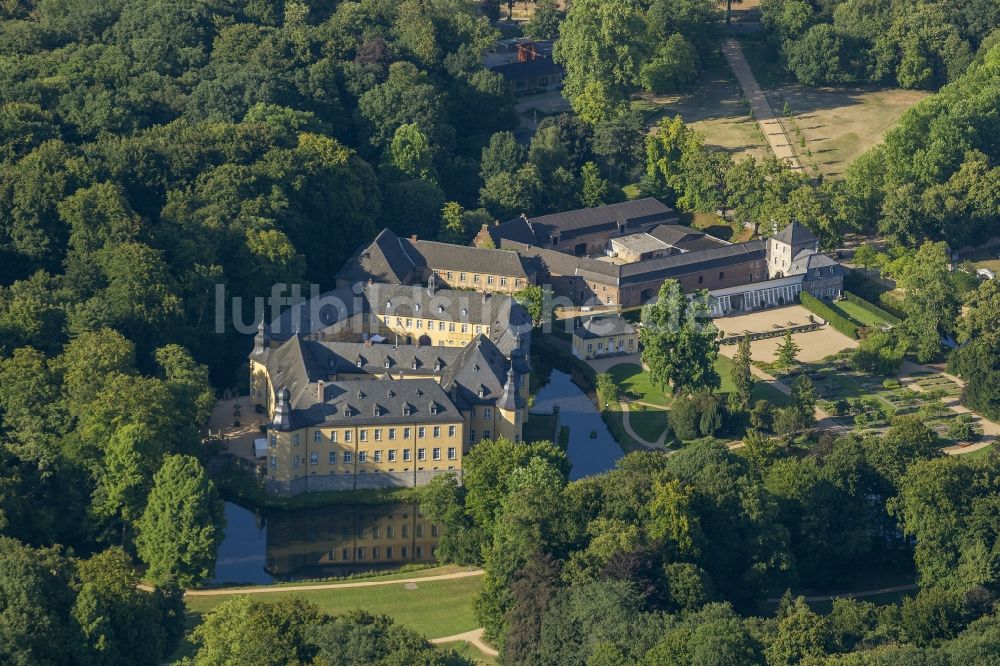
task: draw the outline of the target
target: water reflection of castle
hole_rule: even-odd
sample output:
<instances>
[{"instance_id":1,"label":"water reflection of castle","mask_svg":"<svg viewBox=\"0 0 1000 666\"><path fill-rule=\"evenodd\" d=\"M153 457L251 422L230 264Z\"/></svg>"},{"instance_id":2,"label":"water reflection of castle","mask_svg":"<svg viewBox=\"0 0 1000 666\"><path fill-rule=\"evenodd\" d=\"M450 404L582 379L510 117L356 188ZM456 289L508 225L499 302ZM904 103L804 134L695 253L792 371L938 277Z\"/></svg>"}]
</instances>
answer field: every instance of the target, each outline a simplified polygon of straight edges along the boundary
<instances>
[{"instance_id":1,"label":"water reflection of castle","mask_svg":"<svg viewBox=\"0 0 1000 666\"><path fill-rule=\"evenodd\" d=\"M439 539L439 527L420 514L419 507L414 504L330 507L322 509L268 513L267 519L266 570L275 577L320 577L402 566L408 563L433 562L435 549Z\"/></svg>"}]
</instances>

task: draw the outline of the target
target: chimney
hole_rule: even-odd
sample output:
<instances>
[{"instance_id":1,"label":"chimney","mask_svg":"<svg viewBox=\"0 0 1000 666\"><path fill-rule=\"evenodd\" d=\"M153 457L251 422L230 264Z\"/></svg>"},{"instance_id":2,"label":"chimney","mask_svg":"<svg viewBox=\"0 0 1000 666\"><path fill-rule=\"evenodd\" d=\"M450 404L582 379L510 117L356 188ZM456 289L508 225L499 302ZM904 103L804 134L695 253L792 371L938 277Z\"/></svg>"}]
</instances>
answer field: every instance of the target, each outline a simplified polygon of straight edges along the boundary
<instances>
[{"instance_id":1,"label":"chimney","mask_svg":"<svg viewBox=\"0 0 1000 666\"><path fill-rule=\"evenodd\" d=\"M410 238L411 241L415 242L418 240L418 236L417 234L413 234Z\"/></svg>"},{"instance_id":2,"label":"chimney","mask_svg":"<svg viewBox=\"0 0 1000 666\"><path fill-rule=\"evenodd\" d=\"M325 383L322 379L317 382L317 401L321 403L325 401Z\"/></svg>"}]
</instances>

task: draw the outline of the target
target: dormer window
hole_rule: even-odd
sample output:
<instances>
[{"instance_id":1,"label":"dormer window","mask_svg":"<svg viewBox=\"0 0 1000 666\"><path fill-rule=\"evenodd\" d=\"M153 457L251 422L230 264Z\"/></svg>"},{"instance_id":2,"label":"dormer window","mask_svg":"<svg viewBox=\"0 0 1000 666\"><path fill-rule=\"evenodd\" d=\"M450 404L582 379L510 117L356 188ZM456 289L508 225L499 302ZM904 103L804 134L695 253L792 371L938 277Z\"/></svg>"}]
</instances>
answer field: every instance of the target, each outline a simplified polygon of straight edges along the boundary
<instances>
[{"instance_id":1,"label":"dormer window","mask_svg":"<svg viewBox=\"0 0 1000 666\"><path fill-rule=\"evenodd\" d=\"M357 396L359 400L364 399L365 395L363 392L364 391L359 390Z\"/></svg>"},{"instance_id":2,"label":"dormer window","mask_svg":"<svg viewBox=\"0 0 1000 666\"><path fill-rule=\"evenodd\" d=\"M418 363L417 359L414 359L412 362L411 366L414 370L418 369Z\"/></svg>"},{"instance_id":3,"label":"dormer window","mask_svg":"<svg viewBox=\"0 0 1000 666\"><path fill-rule=\"evenodd\" d=\"M486 390L485 386L481 385L478 391L478 395L480 398L484 398L486 394Z\"/></svg>"},{"instance_id":4,"label":"dormer window","mask_svg":"<svg viewBox=\"0 0 1000 666\"><path fill-rule=\"evenodd\" d=\"M363 358L359 356L356 361L356 366L360 369L363 365Z\"/></svg>"},{"instance_id":5,"label":"dormer window","mask_svg":"<svg viewBox=\"0 0 1000 666\"><path fill-rule=\"evenodd\" d=\"M387 301L386 303L386 307L387 309L391 307L391 301Z\"/></svg>"},{"instance_id":6,"label":"dormer window","mask_svg":"<svg viewBox=\"0 0 1000 666\"><path fill-rule=\"evenodd\" d=\"M415 304L414 307L415 311L419 311L420 310L420 306L419 304Z\"/></svg>"},{"instance_id":7,"label":"dormer window","mask_svg":"<svg viewBox=\"0 0 1000 666\"><path fill-rule=\"evenodd\" d=\"M438 312L439 314L444 312L444 307L441 305L439 305L438 308Z\"/></svg>"},{"instance_id":8,"label":"dormer window","mask_svg":"<svg viewBox=\"0 0 1000 666\"><path fill-rule=\"evenodd\" d=\"M443 366L443 362L439 357L436 362L434 368L435 372L439 372L442 370Z\"/></svg>"},{"instance_id":9,"label":"dormer window","mask_svg":"<svg viewBox=\"0 0 1000 666\"><path fill-rule=\"evenodd\" d=\"M387 397L389 398L393 398L395 395L395 394L390 388L387 393Z\"/></svg>"},{"instance_id":10,"label":"dormer window","mask_svg":"<svg viewBox=\"0 0 1000 666\"><path fill-rule=\"evenodd\" d=\"M475 366L474 364L474 372L478 372L480 371L480 367L477 363Z\"/></svg>"},{"instance_id":11,"label":"dormer window","mask_svg":"<svg viewBox=\"0 0 1000 666\"><path fill-rule=\"evenodd\" d=\"M387 369L390 368L391 364L391 360L388 358L387 357L384 363L384 367Z\"/></svg>"},{"instance_id":12,"label":"dormer window","mask_svg":"<svg viewBox=\"0 0 1000 666\"><path fill-rule=\"evenodd\" d=\"M430 413L435 416L438 412L438 406L436 403L432 403L430 409Z\"/></svg>"},{"instance_id":13,"label":"dormer window","mask_svg":"<svg viewBox=\"0 0 1000 666\"><path fill-rule=\"evenodd\" d=\"M378 417L382 415L383 411L381 407L377 405L373 408L374 416Z\"/></svg>"},{"instance_id":14,"label":"dormer window","mask_svg":"<svg viewBox=\"0 0 1000 666\"><path fill-rule=\"evenodd\" d=\"M412 408L409 404L405 404L403 408L403 415L406 416L410 416L412 413Z\"/></svg>"},{"instance_id":15,"label":"dormer window","mask_svg":"<svg viewBox=\"0 0 1000 666\"><path fill-rule=\"evenodd\" d=\"M461 311L462 317L467 316L468 312L466 308L465 310L464 307Z\"/></svg>"},{"instance_id":16,"label":"dormer window","mask_svg":"<svg viewBox=\"0 0 1000 666\"><path fill-rule=\"evenodd\" d=\"M416 391L416 395L419 397L423 395L423 391L421 389L417 389Z\"/></svg>"}]
</instances>

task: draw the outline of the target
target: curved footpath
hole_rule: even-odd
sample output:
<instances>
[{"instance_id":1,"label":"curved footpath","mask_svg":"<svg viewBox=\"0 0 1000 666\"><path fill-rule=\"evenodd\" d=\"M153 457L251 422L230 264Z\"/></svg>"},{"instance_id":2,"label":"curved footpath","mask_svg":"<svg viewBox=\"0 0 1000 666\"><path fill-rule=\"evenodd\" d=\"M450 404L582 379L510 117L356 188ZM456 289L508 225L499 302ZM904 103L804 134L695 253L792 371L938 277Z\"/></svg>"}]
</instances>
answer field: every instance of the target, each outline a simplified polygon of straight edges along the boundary
<instances>
[{"instance_id":1,"label":"curved footpath","mask_svg":"<svg viewBox=\"0 0 1000 666\"><path fill-rule=\"evenodd\" d=\"M430 642L437 645L463 641L472 645L481 652L492 657L496 657L500 654L497 650L491 647L482 640L482 636L484 632L484 628L479 628L474 630L455 635L431 639Z\"/></svg>"}]
</instances>

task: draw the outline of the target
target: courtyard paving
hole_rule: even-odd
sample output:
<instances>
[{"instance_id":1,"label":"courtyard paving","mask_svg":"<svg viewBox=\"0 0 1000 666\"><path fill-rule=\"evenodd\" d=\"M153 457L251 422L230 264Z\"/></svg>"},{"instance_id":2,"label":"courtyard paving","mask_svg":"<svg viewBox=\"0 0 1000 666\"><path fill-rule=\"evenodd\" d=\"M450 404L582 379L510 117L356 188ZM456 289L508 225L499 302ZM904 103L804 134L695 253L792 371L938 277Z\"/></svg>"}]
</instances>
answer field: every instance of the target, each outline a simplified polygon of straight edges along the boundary
<instances>
[{"instance_id":1,"label":"courtyard paving","mask_svg":"<svg viewBox=\"0 0 1000 666\"><path fill-rule=\"evenodd\" d=\"M716 326L728 336L741 334L745 332L760 333L809 323L810 312L799 304L765 310L743 315L715 319ZM829 326L825 326L815 331L793 334L792 338L800 348L797 360L805 362L817 361L842 350L857 347L858 343ZM768 362L775 360L777 347L784 341L782 336L762 340L752 341L751 346L753 360ZM727 344L720 348L720 354L731 358L736 354L737 344Z\"/></svg>"}]
</instances>

